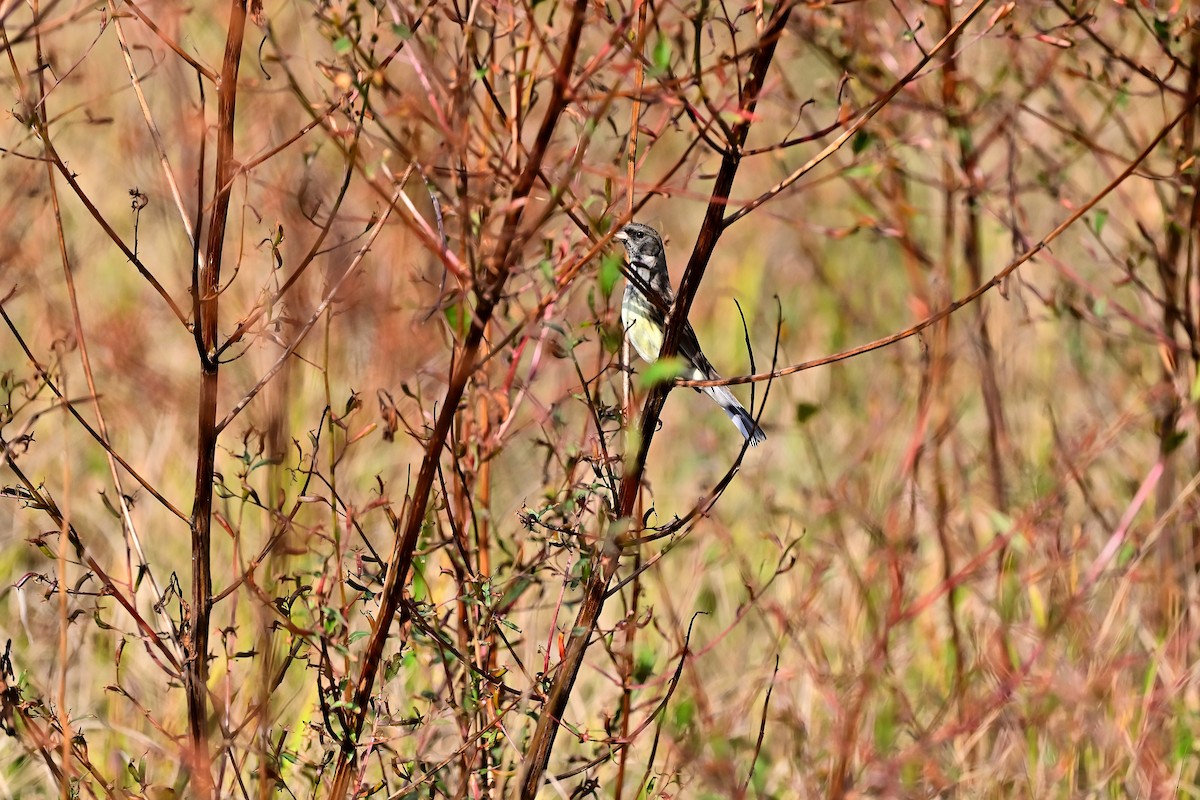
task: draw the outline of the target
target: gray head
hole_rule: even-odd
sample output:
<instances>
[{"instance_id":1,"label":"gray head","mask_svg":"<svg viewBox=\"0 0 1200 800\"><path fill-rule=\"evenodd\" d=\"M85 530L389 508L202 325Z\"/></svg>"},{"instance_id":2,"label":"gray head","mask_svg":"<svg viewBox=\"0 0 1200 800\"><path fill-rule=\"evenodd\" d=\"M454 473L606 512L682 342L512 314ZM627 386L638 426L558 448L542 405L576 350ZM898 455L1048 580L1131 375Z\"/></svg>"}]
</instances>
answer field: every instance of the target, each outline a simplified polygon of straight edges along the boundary
<instances>
[{"instance_id":1,"label":"gray head","mask_svg":"<svg viewBox=\"0 0 1200 800\"><path fill-rule=\"evenodd\" d=\"M663 244L661 236L653 229L643 224L631 222L626 225L613 236L624 244L631 265L651 269L661 266L665 267L665 260L663 256Z\"/></svg>"}]
</instances>

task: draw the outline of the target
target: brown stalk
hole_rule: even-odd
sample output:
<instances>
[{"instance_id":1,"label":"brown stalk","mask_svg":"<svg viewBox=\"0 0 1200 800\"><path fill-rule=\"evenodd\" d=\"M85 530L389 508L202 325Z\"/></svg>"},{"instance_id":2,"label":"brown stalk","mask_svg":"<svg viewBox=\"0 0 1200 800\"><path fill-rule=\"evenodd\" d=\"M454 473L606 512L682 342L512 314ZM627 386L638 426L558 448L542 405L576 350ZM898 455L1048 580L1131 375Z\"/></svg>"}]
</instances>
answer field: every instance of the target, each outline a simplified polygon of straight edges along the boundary
<instances>
[{"instance_id":1,"label":"brown stalk","mask_svg":"<svg viewBox=\"0 0 1200 800\"><path fill-rule=\"evenodd\" d=\"M1178 196L1174 199L1170 225L1166 226L1165 251L1159 252L1155 246L1156 267L1161 288L1161 323L1165 336L1161 346L1170 354L1163 361L1161 378L1163 386L1162 400L1156 413L1160 460L1164 463L1164 473L1156 488L1155 504L1160 515L1170 507L1178 476L1179 431L1182 425L1183 403L1177 386L1186 386L1192 373L1187 357L1196 353L1196 332L1187 296L1194 290L1190 276L1180 269L1181 256L1186 257L1184 246L1196 232L1198 207L1195 192L1200 186L1196 171L1192 167L1190 181L1181 185ZM1175 620L1186 603L1189 582L1200 560L1200 536L1195 525L1171 525L1165 532L1165 546L1159 547L1163 619ZM1189 112L1182 122L1176 161L1181 181L1186 173L1182 163L1195 157L1196 117ZM1184 108L1192 108L1200 91L1200 33L1193 31L1191 52L1192 62L1188 74ZM1188 340L1187 348L1176 344L1179 332Z\"/></svg>"},{"instance_id":2,"label":"brown stalk","mask_svg":"<svg viewBox=\"0 0 1200 800\"><path fill-rule=\"evenodd\" d=\"M977 300L992 289L1000 285L1021 266L1035 257L1124 182L1167 136L1176 127L1200 104L1200 94L1196 94L1154 137L1127 165L1112 181L1076 209L1046 235L985 282L943 308L908 328L859 346L820 358L765 372L712 381L675 380L675 385L693 387L741 384L769 380L852 358L890 345L915 335L937 323Z\"/></svg>"},{"instance_id":3,"label":"brown stalk","mask_svg":"<svg viewBox=\"0 0 1200 800\"><path fill-rule=\"evenodd\" d=\"M640 98L644 85L644 52L647 18L646 3L637 0L637 37L633 45L638 57L635 62L635 82L636 91L632 105L629 141L627 153L627 212L631 219L635 209L635 172L642 105ZM622 739L627 742L629 738L632 707L632 685L635 666L635 641L638 628L636 623L641 585L641 548L636 548L634 556L635 561L630 603L627 613L630 622L625 629L626 637L621 663L622 694L620 707ZM625 367L631 363L632 353L629 337L623 337L621 356L624 418L629 421L633 416L635 399L632 389L631 371ZM613 792L614 799L622 800L630 747L623 746L618 754L618 769ZM640 502L637 517L641 518ZM630 436L625 438L627 449Z\"/></svg>"},{"instance_id":4,"label":"brown stalk","mask_svg":"<svg viewBox=\"0 0 1200 800\"><path fill-rule=\"evenodd\" d=\"M186 209L180 188L171 165L159 128L155 121L133 62L132 52L121 21L121 15L117 12L115 0L109 0L108 5L118 37L118 41L134 92L151 136L152 143L190 244L196 235L192 228L192 222Z\"/></svg>"},{"instance_id":5,"label":"brown stalk","mask_svg":"<svg viewBox=\"0 0 1200 800\"><path fill-rule=\"evenodd\" d=\"M961 31L959 27L947 45L943 74L943 99L946 122L959 146L959 167L964 180L965 227L962 244L964 261L972 284L977 285L983 281L982 227L981 222L982 169L979 163L983 146L973 143L970 114L962 109L959 95L961 85L958 72L957 49ZM1007 509L1007 489L1003 466L1003 450L1007 435L998 381L995 352L988 329L987 307L979 303L975 309L973 337L978 347L981 390L988 422L988 463L993 487L993 504L1002 512ZM944 234L948 245L956 236L957 209L954 201L954 175L947 163L945 174L946 188L946 211ZM942 7L947 30L954 31L952 7L948 4Z\"/></svg>"},{"instance_id":6,"label":"brown stalk","mask_svg":"<svg viewBox=\"0 0 1200 800\"><path fill-rule=\"evenodd\" d=\"M58 726L62 752L61 757L62 772L56 774L62 798L68 796L75 771L71 757L74 739L67 710L70 704L67 692L67 673L72 661L68 656L69 584L66 571L71 547L90 562L71 523L71 474L69 460L62 461L64 501L57 519L59 529L58 558L59 637ZM53 161L49 154L49 128L44 77L46 71L39 68L36 73L40 100L34 112L46 156L45 165L59 253L69 298L82 367L96 413L100 439L107 442L109 435L100 403L81 319L77 294L65 237ZM140 568L147 564L121 484L114 453L106 448L108 465L127 538L126 555L129 587L135 586L134 572L128 561L130 543L137 549ZM41 30L35 30L36 59L39 67L44 63ZM147 568L155 596L156 608L161 608L162 594L152 572ZM85 757L81 760L106 789L110 783L97 773ZM111 592L129 608L134 600L127 600L110 581ZM62 406L64 412L80 417L72 404L64 399ZM176 633L170 618L163 614L173 637ZM95 564L95 574L103 576L104 572ZM20 474L14 462L9 464L15 473ZM50 377L39 368L48 384ZM38 6L34 4L34 16L38 16Z\"/></svg>"},{"instance_id":7,"label":"brown stalk","mask_svg":"<svg viewBox=\"0 0 1200 800\"><path fill-rule=\"evenodd\" d=\"M758 43L750 68L751 74L741 92L738 106L743 113L732 131L733 137L725 149L707 210L691 257L680 284L678 295L667 325L660 356L667 357L675 353L693 299L724 225L725 211L758 98L777 43L793 8L790 2L777 7ZM600 537L594 563L563 659L559 664L527 750L520 780L519 797L531 800L538 792L569 697L604 604L607 588L620 563L621 546L618 538L605 530ZM651 392L643 408L640 447L621 483L617 519L631 518L640 489L646 458L670 385L660 385Z\"/></svg>"},{"instance_id":8,"label":"brown stalk","mask_svg":"<svg viewBox=\"0 0 1200 800\"><path fill-rule=\"evenodd\" d=\"M67 800L75 771L70 755L72 737L68 710L67 682L70 665L67 640L69 607L67 568L69 557L69 532L71 528L71 473L68 460L64 458L61 466L63 494L62 514L59 523L57 556L58 666L58 679L57 686L58 704L55 719L59 727L62 775L58 779L60 797ZM44 78L42 36L40 29L35 29L35 51L39 102L33 112L36 116L39 129L44 133L48 133L46 104L47 92ZM53 168L47 165L48 175L61 261L68 276L68 285L74 288L70 276L70 267L63 232L63 223L55 189ZM68 425L61 428L64 451L67 447L66 432ZM35 17L39 16L39 4L34 0L32 10Z\"/></svg>"},{"instance_id":9,"label":"brown stalk","mask_svg":"<svg viewBox=\"0 0 1200 800\"><path fill-rule=\"evenodd\" d=\"M256 382L214 427L217 434L221 433L232 422L284 367L317 323L322 319L337 297L346 280L357 270L390 217L395 201L394 195L392 203L369 232L367 241L357 252L351 262L332 284L307 320L301 326L277 358ZM398 188L396 194L402 191Z\"/></svg>"},{"instance_id":10,"label":"brown stalk","mask_svg":"<svg viewBox=\"0 0 1200 800\"><path fill-rule=\"evenodd\" d=\"M167 46L194 69L210 81L214 83L219 83L221 79L212 69L200 63L183 49L180 45L165 34L140 8L134 0L126 0L123 5L128 8Z\"/></svg>"},{"instance_id":11,"label":"brown stalk","mask_svg":"<svg viewBox=\"0 0 1200 800\"><path fill-rule=\"evenodd\" d=\"M233 345L240 341L259 319L280 302L315 260L334 224L337 220L354 172L358 149L358 138L361 133L362 121L361 114L355 131L355 139L347 151L346 169L337 195L318 233L308 250L291 273L270 295L269 299L260 302L239 322L237 327L219 347L216 354L219 359ZM248 174L251 165L243 165L239 170L239 174ZM310 124L315 126L326 118L322 117ZM304 131L310 130L309 126L305 126ZM262 163L257 158L254 163Z\"/></svg>"},{"instance_id":12,"label":"brown stalk","mask_svg":"<svg viewBox=\"0 0 1200 800\"><path fill-rule=\"evenodd\" d=\"M66 524L64 516L49 494L44 493L20 468L9 447L9 443L0 438L0 447L3 451L5 464L16 476L37 507L45 512L60 529L65 529L73 547L88 569L93 572L105 588L107 594L113 597L132 618L144 637L148 653L160 667L174 678L180 674L180 666L175 655L161 637L139 612L132 598L126 596L122 589L90 553L74 527ZM161 659L153 653L156 649L161 654ZM1 308L0 315L6 316Z\"/></svg>"},{"instance_id":13,"label":"brown stalk","mask_svg":"<svg viewBox=\"0 0 1200 800\"><path fill-rule=\"evenodd\" d=\"M347 796L357 761L356 752L392 622L400 606L412 560L447 436L466 387L476 370L485 328L498 301L515 259L510 257L519 225L555 128L567 104L569 83L582 32L587 0L576 0L546 111L524 168L513 187L500 238L490 261L491 270L482 288L478 290L478 303L467 338L462 347L425 452L402 530L397 531L380 600L380 608L372 629L353 694L350 729L342 743L329 796L336 799Z\"/></svg>"},{"instance_id":14,"label":"brown stalk","mask_svg":"<svg viewBox=\"0 0 1200 800\"><path fill-rule=\"evenodd\" d=\"M187 520L187 516L158 491L148 480L144 478L119 454L111 446L104 435L93 428L82 416L75 407L74 403L62 392L35 356L23 337L0 303L0 316L5 322L13 336L47 388L53 393L84 430L102 447L108 456L122 466L136 482L140 485L166 509L181 520Z\"/></svg>"},{"instance_id":15,"label":"brown stalk","mask_svg":"<svg viewBox=\"0 0 1200 800\"><path fill-rule=\"evenodd\" d=\"M238 74L247 13L247 0L231 0L226 44L218 92L217 152L214 182L217 189L212 206L204 262L192 287L194 302L199 311L194 322L201 371L197 415L197 453L194 502L190 521L192 568L191 606L188 610L184 679L188 710L188 727L196 795L202 797L217 797L217 787L213 784L208 737L208 649L210 618L212 607L211 538L216 449L219 432L217 425L219 292L224 240L230 201L229 180L237 169L233 149Z\"/></svg>"},{"instance_id":16,"label":"brown stalk","mask_svg":"<svg viewBox=\"0 0 1200 800\"><path fill-rule=\"evenodd\" d=\"M986 4L988 0L978 0L973 6L953 28L938 42L900 79L886 92L880 96L838 137L820 152L773 187L725 218L723 223L726 227L736 222L792 185L837 151L898 95L903 89L915 80L932 58L976 16Z\"/></svg>"},{"instance_id":17,"label":"brown stalk","mask_svg":"<svg viewBox=\"0 0 1200 800\"><path fill-rule=\"evenodd\" d=\"M55 166L81 202L109 237L162 298L180 322L186 324L186 316L169 293L116 232L87 195L77 181L75 175L64 162L51 142L45 142L46 150L48 158L53 159Z\"/></svg>"},{"instance_id":18,"label":"brown stalk","mask_svg":"<svg viewBox=\"0 0 1200 800\"><path fill-rule=\"evenodd\" d=\"M963 255L972 285L982 282L982 252L980 242L980 172L977 149L971 138L970 116L960 108L960 85L957 52L961 29L954 29L954 10L948 4L942 8L943 24L950 35L942 68L942 91L943 111L948 131L959 143L959 169L965 181L966 228L963 240ZM1004 512L1004 478L1000 448L1003 424L993 350L988 332L986 307L981 303L976 305L975 336L979 346L981 387L988 419L988 465L992 475L995 508ZM954 564L949 532L950 498L943 452L946 436L935 436L933 442L934 514L938 543L941 554L943 579L948 581L953 572ZM929 399L937 398L940 413L946 420L953 417L953 402L949 400L949 380L954 358L949 335L950 318L936 327L929 371ZM956 171L948 159L943 166L944 217L942 230L944 287L953 286L952 253L958 227ZM955 694L961 715L964 686L965 657L953 593L947 593L946 610L954 656ZM1002 547L997 556L997 587L1001 587L1007 553ZM950 291L939 291L936 301L940 304L950 297ZM973 758L978 748L967 756Z\"/></svg>"}]
</instances>

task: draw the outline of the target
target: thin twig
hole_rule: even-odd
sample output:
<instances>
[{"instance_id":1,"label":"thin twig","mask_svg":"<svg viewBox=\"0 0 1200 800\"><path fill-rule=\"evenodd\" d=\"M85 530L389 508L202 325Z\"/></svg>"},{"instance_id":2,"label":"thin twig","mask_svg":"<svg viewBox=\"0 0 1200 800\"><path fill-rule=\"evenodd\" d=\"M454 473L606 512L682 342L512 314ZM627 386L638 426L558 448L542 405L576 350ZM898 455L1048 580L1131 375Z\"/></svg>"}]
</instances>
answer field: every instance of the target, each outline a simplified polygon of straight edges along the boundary
<instances>
[{"instance_id":1,"label":"thin twig","mask_svg":"<svg viewBox=\"0 0 1200 800\"><path fill-rule=\"evenodd\" d=\"M992 289L999 286L1022 265L1034 258L1125 181L1183 119L1200 104L1199 94L1181 109L1179 113L1161 129L1144 149L1114 178L1101 190L1079 206L1049 233L985 282L960 298L908 328L865 344L831 355L768 372L709 381L676 380L675 385L695 388L722 385L735 385L765 380L788 375L845 360L882 348L911 337L953 314L961 308L970 305Z\"/></svg>"}]
</instances>

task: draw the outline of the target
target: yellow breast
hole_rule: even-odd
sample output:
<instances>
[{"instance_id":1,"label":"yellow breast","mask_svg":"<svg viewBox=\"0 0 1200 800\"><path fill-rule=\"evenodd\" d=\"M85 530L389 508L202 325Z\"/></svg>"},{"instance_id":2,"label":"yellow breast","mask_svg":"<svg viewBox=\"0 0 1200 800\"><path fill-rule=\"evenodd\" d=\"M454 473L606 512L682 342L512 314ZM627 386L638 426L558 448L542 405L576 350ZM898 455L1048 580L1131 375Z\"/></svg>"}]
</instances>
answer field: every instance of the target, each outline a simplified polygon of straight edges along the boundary
<instances>
[{"instance_id":1,"label":"yellow breast","mask_svg":"<svg viewBox=\"0 0 1200 800\"><path fill-rule=\"evenodd\" d=\"M626 330L626 335L634 348L642 359L651 363L657 359L663 342L663 331L640 314L627 314L628 309L623 309L622 320Z\"/></svg>"}]
</instances>

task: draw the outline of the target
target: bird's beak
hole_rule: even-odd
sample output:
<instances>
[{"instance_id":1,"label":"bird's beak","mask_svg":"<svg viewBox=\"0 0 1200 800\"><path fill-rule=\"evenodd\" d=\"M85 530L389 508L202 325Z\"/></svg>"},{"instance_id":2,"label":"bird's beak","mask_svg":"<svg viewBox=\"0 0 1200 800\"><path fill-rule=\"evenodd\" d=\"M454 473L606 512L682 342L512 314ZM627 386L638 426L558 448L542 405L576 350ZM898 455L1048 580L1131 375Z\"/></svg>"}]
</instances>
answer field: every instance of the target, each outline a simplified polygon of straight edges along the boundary
<instances>
[{"instance_id":1,"label":"bird's beak","mask_svg":"<svg viewBox=\"0 0 1200 800\"><path fill-rule=\"evenodd\" d=\"M622 242L628 241L628 235L623 231L625 230L620 230L613 235L613 238Z\"/></svg>"}]
</instances>

